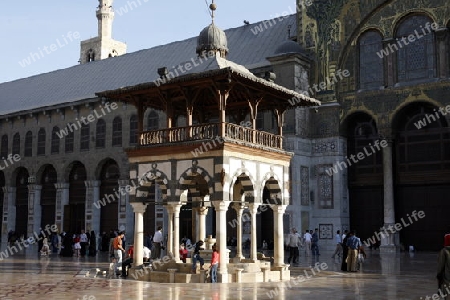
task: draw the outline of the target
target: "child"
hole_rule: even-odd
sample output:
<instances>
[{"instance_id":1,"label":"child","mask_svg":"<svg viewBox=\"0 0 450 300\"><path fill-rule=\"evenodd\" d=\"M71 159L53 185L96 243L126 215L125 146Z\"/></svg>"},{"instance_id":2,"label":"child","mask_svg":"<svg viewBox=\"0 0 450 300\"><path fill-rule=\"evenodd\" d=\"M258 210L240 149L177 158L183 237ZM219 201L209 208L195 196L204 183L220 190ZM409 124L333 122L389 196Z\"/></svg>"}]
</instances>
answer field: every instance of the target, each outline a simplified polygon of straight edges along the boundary
<instances>
[{"instance_id":1,"label":"child","mask_svg":"<svg viewBox=\"0 0 450 300\"><path fill-rule=\"evenodd\" d=\"M80 237L78 234L74 239L74 256L79 257L80 255L81 244L80 243Z\"/></svg>"},{"instance_id":2,"label":"child","mask_svg":"<svg viewBox=\"0 0 450 300\"><path fill-rule=\"evenodd\" d=\"M202 247L204 243L202 240L199 240L195 245L193 256L192 270L192 274L196 274L197 261L201 262L200 263L200 269L203 270L204 260L200 255L200 250L204 250L204 248Z\"/></svg>"},{"instance_id":3,"label":"child","mask_svg":"<svg viewBox=\"0 0 450 300\"><path fill-rule=\"evenodd\" d=\"M41 249L41 254L42 256L46 256L49 255L49 249L48 240L46 236L43 240L43 245Z\"/></svg>"},{"instance_id":4,"label":"child","mask_svg":"<svg viewBox=\"0 0 450 300\"><path fill-rule=\"evenodd\" d=\"M188 250L186 249L184 244L181 244L180 247L179 253L180 255L180 259L184 262L182 263L186 263L186 261L188 254Z\"/></svg>"},{"instance_id":5,"label":"child","mask_svg":"<svg viewBox=\"0 0 450 300\"><path fill-rule=\"evenodd\" d=\"M216 244L214 244L212 248L213 252L212 255L210 275L211 277L211 282L213 283L217 283L217 271L219 263L220 256L217 250Z\"/></svg>"}]
</instances>

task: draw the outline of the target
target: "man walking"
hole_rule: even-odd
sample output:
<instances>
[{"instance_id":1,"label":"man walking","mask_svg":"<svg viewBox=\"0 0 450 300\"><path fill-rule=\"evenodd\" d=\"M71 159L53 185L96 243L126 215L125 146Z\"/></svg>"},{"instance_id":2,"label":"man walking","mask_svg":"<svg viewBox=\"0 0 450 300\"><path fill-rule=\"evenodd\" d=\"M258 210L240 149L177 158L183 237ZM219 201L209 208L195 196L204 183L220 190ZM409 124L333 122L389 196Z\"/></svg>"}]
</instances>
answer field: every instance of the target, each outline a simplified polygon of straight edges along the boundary
<instances>
[{"instance_id":1,"label":"man walking","mask_svg":"<svg viewBox=\"0 0 450 300\"><path fill-rule=\"evenodd\" d=\"M300 245L300 238L295 228L292 228L289 237L289 241L288 245L289 247L290 255L288 259L288 262L290 265L291 261L291 257L293 265L298 263L299 252L298 248Z\"/></svg>"},{"instance_id":2,"label":"man walking","mask_svg":"<svg viewBox=\"0 0 450 300\"><path fill-rule=\"evenodd\" d=\"M319 239L318 233L318 229L316 228L313 234L312 233L311 244L312 253L315 257L317 254L317 256L321 255L319 253L319 247L318 243Z\"/></svg>"},{"instance_id":3,"label":"man walking","mask_svg":"<svg viewBox=\"0 0 450 300\"><path fill-rule=\"evenodd\" d=\"M151 252L152 257L151 257L153 260L158 259L160 259L161 253L161 248L163 243L162 226L158 226L156 231L153 237L153 248Z\"/></svg>"},{"instance_id":4,"label":"man walking","mask_svg":"<svg viewBox=\"0 0 450 300\"><path fill-rule=\"evenodd\" d=\"M304 239L306 255L308 258L311 254L311 239L312 237L308 229L305 232L303 239Z\"/></svg>"},{"instance_id":5,"label":"man walking","mask_svg":"<svg viewBox=\"0 0 450 300\"><path fill-rule=\"evenodd\" d=\"M122 238L124 237L124 233L125 232L121 231L118 236L114 238L113 242L114 256L116 260L116 262L114 270L116 275L120 275L119 269L119 265L121 268L122 264L122 257L125 250L122 245Z\"/></svg>"},{"instance_id":6,"label":"man walking","mask_svg":"<svg viewBox=\"0 0 450 300\"><path fill-rule=\"evenodd\" d=\"M347 271L352 272L356 272L357 270L357 263L358 251L359 249L362 245L360 241L360 239L355 236L353 231L350 231L349 236L350 234L350 236L347 241L348 250L347 263Z\"/></svg>"},{"instance_id":7,"label":"man walking","mask_svg":"<svg viewBox=\"0 0 450 300\"><path fill-rule=\"evenodd\" d=\"M331 258L335 259L336 253L338 256L338 258L341 258L342 250L342 241L340 233L340 230L337 230L336 237L335 235L336 248L334 253Z\"/></svg>"}]
</instances>

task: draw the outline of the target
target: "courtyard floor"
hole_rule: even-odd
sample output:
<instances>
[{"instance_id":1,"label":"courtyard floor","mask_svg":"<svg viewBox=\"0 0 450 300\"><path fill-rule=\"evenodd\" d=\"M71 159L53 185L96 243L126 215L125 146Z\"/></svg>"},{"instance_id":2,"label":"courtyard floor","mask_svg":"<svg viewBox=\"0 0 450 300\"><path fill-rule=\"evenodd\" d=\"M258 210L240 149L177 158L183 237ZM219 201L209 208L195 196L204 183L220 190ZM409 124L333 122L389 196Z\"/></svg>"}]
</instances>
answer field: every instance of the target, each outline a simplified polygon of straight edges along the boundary
<instances>
[{"instance_id":1,"label":"courtyard floor","mask_svg":"<svg viewBox=\"0 0 450 300\"><path fill-rule=\"evenodd\" d=\"M109 279L102 277L93 278L92 274L87 275L90 270L97 268L108 268L108 255L102 252L95 257L75 258L64 258L53 255L49 257L39 257L37 251L30 249L25 253L19 253L0 261L0 299L77 299L96 300L103 299L114 300L124 299L195 300L252 299L376 299L425 299L437 292L437 285L435 281L437 253L400 253L380 256L378 251L367 251L368 257L359 273L340 273L340 262L331 258L331 252L322 252L318 259L307 257L302 252L299 265L291 267L291 281L248 284L162 284L136 281L132 279ZM322 266L314 269L316 263Z\"/></svg>"}]
</instances>

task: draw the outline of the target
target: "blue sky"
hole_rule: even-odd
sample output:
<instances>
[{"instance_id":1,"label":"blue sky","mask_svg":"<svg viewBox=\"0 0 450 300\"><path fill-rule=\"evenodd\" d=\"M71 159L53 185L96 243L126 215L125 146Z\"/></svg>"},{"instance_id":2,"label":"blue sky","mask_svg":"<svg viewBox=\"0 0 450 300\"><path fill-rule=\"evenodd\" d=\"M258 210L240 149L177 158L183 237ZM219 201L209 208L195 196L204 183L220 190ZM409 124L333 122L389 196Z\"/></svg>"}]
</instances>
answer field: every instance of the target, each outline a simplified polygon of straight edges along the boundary
<instances>
[{"instance_id":1,"label":"blue sky","mask_svg":"<svg viewBox=\"0 0 450 300\"><path fill-rule=\"evenodd\" d=\"M68 67L78 64L80 45L80 41L97 36L97 22L95 11L98 4L98 0L47 0L43 1L26 0L4 2L0 14L0 39L2 43L0 59L0 83ZM127 43L128 53L184 39L198 35L201 30L210 23L210 18L205 0L179 0L167 1L145 0L115 0L113 4L116 11L113 27L113 39ZM243 19L253 23L295 11L296 7L296 0L216 0L217 7L215 24L223 29L243 26ZM29 59L31 53L42 53L33 60ZM23 60L28 58L29 64L24 64Z\"/></svg>"}]
</instances>

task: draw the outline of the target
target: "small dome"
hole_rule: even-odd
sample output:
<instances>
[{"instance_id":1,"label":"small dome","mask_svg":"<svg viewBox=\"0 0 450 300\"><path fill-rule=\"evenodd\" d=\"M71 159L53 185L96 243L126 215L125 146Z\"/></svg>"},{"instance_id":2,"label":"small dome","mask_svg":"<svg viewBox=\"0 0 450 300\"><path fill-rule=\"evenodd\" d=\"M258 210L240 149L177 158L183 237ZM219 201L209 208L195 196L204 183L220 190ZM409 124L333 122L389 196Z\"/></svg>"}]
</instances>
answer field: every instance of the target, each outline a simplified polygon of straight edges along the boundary
<instances>
[{"instance_id":1,"label":"small dome","mask_svg":"<svg viewBox=\"0 0 450 300\"><path fill-rule=\"evenodd\" d=\"M292 53L296 53L300 54L305 52L304 51L300 45L293 41L289 40L282 43L282 44L277 47L274 54L277 55Z\"/></svg>"},{"instance_id":2,"label":"small dome","mask_svg":"<svg viewBox=\"0 0 450 300\"><path fill-rule=\"evenodd\" d=\"M210 25L203 29L198 37L197 41L197 45L196 52L200 57L204 51L208 52L209 51L220 51L222 57L224 58L228 52L227 42L227 38L225 32L213 24Z\"/></svg>"}]
</instances>

